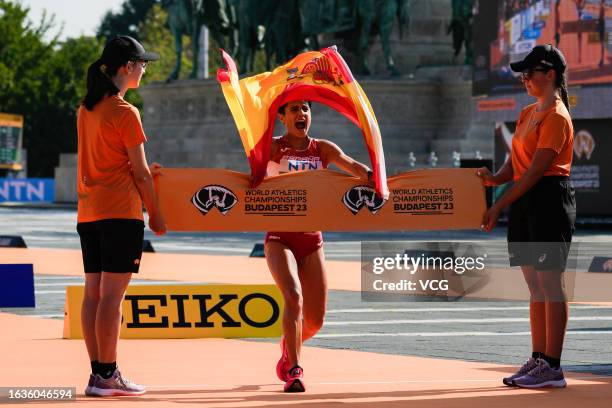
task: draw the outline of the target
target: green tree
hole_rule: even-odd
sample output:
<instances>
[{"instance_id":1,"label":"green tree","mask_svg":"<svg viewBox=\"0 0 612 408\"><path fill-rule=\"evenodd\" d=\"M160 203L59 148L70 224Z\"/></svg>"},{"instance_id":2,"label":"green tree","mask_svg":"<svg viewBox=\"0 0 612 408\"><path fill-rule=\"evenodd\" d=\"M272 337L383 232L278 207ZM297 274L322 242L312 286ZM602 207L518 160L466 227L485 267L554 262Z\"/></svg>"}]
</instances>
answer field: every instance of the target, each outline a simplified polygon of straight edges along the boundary
<instances>
[{"instance_id":1,"label":"green tree","mask_svg":"<svg viewBox=\"0 0 612 408\"><path fill-rule=\"evenodd\" d=\"M174 38L167 27L167 13L158 3L151 8L144 21L138 26L145 49L159 53L160 59L150 64L147 68L146 74L143 78L145 84L152 82L165 81L168 75L172 70L175 60L175 45ZM187 36L183 36L183 44L182 67L180 75L184 78L191 72L192 64L191 39Z\"/></svg>"},{"instance_id":2,"label":"green tree","mask_svg":"<svg viewBox=\"0 0 612 408\"><path fill-rule=\"evenodd\" d=\"M164 82L172 70L175 59L175 48L174 39L167 27L167 14L160 4L154 4L143 19L139 24L138 29L140 40L145 49L158 53L160 55L160 59L147 65L146 72L142 79L141 86L154 82ZM192 64L191 41L189 37L183 36L183 43L184 52L182 56L182 61L181 76L184 78L191 72ZM141 115L144 116L143 105L142 99L137 90L130 90L126 95L126 99L141 110Z\"/></svg>"},{"instance_id":3,"label":"green tree","mask_svg":"<svg viewBox=\"0 0 612 408\"><path fill-rule=\"evenodd\" d=\"M139 29L140 25L154 5L159 3L158 0L127 0L122 4L120 12L115 13L110 11L105 14L99 27L97 33L97 38L109 38L114 35L129 35L141 41Z\"/></svg>"},{"instance_id":4,"label":"green tree","mask_svg":"<svg viewBox=\"0 0 612 408\"><path fill-rule=\"evenodd\" d=\"M76 148L76 112L80 99L84 96L86 70L90 63L96 59L100 52L100 42L94 38L82 37L61 42L58 41L59 31L53 32L55 26L53 19L46 16L37 24L29 22L28 15L29 9L18 2L0 0L0 111L24 115L24 146L28 152L28 172L30 176L52 177L61 152L74 152ZM50 42L44 39L54 33Z\"/></svg>"},{"instance_id":5,"label":"green tree","mask_svg":"<svg viewBox=\"0 0 612 408\"><path fill-rule=\"evenodd\" d=\"M86 92L86 76L89 65L99 57L103 46L100 41L94 37L81 37L69 39L61 43L47 63L45 76L43 80L44 91L36 109L40 112L36 119L36 125L40 131L31 133L27 143L31 146L48 146L44 148L28 149L28 163L36 164L37 168L44 169L46 175L52 176L54 172L48 171L56 166L60 153L75 152L77 147L76 114L82 99Z\"/></svg>"}]
</instances>

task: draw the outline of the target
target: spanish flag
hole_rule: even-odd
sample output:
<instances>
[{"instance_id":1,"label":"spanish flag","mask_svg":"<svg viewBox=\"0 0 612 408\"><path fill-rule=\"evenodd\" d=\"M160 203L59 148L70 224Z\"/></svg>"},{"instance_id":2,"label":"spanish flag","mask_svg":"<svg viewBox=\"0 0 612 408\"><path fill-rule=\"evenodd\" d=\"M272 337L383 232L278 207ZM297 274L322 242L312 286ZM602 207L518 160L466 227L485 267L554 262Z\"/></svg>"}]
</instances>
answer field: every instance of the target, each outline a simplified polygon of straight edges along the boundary
<instances>
[{"instance_id":1,"label":"spanish flag","mask_svg":"<svg viewBox=\"0 0 612 408\"><path fill-rule=\"evenodd\" d=\"M371 161L376 191L380 197L387 199L389 194L387 184L384 155L380 131L376 118L366 95L353 76L348 66L335 47L331 47L318 51L311 51L300 54L284 65L278 67L271 72L267 72L239 80L236 64L226 52L221 51L227 69L218 69L217 77L239 132L251 168L253 186L259 185L265 176L278 108L292 100L305 100L322 103L338 111L361 129Z\"/></svg>"}]
</instances>

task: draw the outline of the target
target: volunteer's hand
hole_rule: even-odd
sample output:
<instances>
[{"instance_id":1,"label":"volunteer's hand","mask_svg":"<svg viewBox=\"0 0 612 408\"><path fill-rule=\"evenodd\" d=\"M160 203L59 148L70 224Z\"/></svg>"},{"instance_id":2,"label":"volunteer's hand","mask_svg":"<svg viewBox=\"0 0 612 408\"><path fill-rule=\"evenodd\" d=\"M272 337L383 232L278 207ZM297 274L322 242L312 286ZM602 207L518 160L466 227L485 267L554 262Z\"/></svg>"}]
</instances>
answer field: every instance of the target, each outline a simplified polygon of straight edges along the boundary
<instances>
[{"instance_id":1,"label":"volunteer's hand","mask_svg":"<svg viewBox=\"0 0 612 408\"><path fill-rule=\"evenodd\" d=\"M149 170L152 176L155 177L156 177L163 174L162 171L163 166L160 164L156 162L154 162L149 166Z\"/></svg>"},{"instance_id":2,"label":"volunteer's hand","mask_svg":"<svg viewBox=\"0 0 612 408\"><path fill-rule=\"evenodd\" d=\"M164 235L166 233L167 229L164 217L160 214L156 215L149 215L149 228L158 236Z\"/></svg>"},{"instance_id":3,"label":"volunteer's hand","mask_svg":"<svg viewBox=\"0 0 612 408\"><path fill-rule=\"evenodd\" d=\"M476 174L483 180L483 184L486 186L495 186L499 185L499 183L496 179L492 172L487 168L486 167L482 167L478 169L477 170Z\"/></svg>"},{"instance_id":4,"label":"volunteer's hand","mask_svg":"<svg viewBox=\"0 0 612 408\"><path fill-rule=\"evenodd\" d=\"M481 230L488 232L491 232L497 223L500 215L501 211L498 207L494 205L494 206L487 210L483 217L481 225Z\"/></svg>"}]
</instances>

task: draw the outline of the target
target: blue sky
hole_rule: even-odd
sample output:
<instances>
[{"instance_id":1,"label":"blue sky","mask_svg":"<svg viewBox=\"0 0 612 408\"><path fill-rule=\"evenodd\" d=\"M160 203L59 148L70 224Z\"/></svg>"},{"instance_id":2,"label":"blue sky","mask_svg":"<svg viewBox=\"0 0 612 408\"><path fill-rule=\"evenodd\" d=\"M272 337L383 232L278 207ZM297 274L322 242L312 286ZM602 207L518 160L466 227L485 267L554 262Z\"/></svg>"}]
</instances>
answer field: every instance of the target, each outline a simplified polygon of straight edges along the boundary
<instances>
[{"instance_id":1,"label":"blue sky","mask_svg":"<svg viewBox=\"0 0 612 408\"><path fill-rule=\"evenodd\" d=\"M123 0L15 0L30 8L30 19L35 23L39 22L44 8L50 14L55 14L55 19L57 26L54 32L57 32L62 23L64 23L64 27L61 39L78 36L82 34L89 35L93 35L99 25L102 18L107 11L111 10L116 11L120 9Z\"/></svg>"}]
</instances>

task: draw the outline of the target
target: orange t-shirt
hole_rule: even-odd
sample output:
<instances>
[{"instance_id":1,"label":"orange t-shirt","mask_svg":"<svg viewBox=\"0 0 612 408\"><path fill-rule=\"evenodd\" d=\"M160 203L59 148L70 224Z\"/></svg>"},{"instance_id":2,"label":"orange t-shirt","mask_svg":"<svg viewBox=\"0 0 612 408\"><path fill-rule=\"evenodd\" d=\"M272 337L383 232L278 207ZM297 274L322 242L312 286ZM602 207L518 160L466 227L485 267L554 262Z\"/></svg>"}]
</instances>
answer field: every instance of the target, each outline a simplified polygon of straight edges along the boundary
<instances>
[{"instance_id":1,"label":"orange t-shirt","mask_svg":"<svg viewBox=\"0 0 612 408\"><path fill-rule=\"evenodd\" d=\"M142 202L129 167L128 149L139 145L147 140L143 130L138 110L119 96L104 97L90 112L83 105L79 108L77 116L78 144L77 186L78 200L78 222L88 222L111 218L132 219L143 219Z\"/></svg>"},{"instance_id":2,"label":"orange t-shirt","mask_svg":"<svg viewBox=\"0 0 612 408\"><path fill-rule=\"evenodd\" d=\"M549 168L543 176L569 176L573 155L573 144L574 134L572 122L569 112L561 100L557 99L555 103L549 109L538 112L535 103L526 107L521 111L512 142L512 151L511 155L514 181L518 180L527 170L531 165L536 149L541 148L553 149L557 154Z\"/></svg>"}]
</instances>

